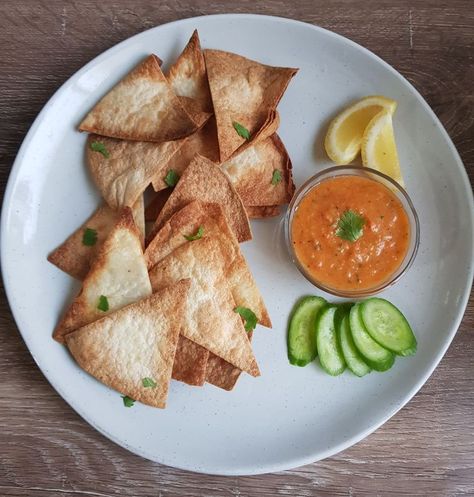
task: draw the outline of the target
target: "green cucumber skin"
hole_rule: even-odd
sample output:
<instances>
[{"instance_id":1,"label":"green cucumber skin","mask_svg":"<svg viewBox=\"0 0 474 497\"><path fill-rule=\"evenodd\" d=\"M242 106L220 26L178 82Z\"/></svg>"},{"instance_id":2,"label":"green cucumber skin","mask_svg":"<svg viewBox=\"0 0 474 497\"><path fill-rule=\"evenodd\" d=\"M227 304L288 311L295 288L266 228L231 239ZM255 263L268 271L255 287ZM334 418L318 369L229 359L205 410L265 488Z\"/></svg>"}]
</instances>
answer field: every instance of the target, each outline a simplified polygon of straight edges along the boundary
<instances>
[{"instance_id":1,"label":"green cucumber skin","mask_svg":"<svg viewBox=\"0 0 474 497\"><path fill-rule=\"evenodd\" d=\"M386 352L384 354L385 357L379 360L375 360L369 357L367 351L363 350L357 337L357 331L353 328L355 328L354 324L357 323L357 326L364 327L360 312L360 304L356 304L350 311L350 325L352 338L356 347L362 356L366 364L374 370L380 372L387 371L393 366L395 359L395 355L390 351L381 346L371 338L367 331L363 327L360 331L360 333L365 333L370 341L374 342L374 346L378 347Z\"/></svg>"},{"instance_id":2,"label":"green cucumber skin","mask_svg":"<svg viewBox=\"0 0 474 497\"><path fill-rule=\"evenodd\" d=\"M311 296L306 296L299 299L295 305L289 319L287 341L288 359L291 365L300 367L304 367L315 359L317 355L316 339L314 335L315 325L317 317L328 304L326 300L321 297ZM297 352L294 351L294 346L292 343L294 332L292 325L296 325L293 320L303 305L307 304L312 301L321 305L320 306L316 313L314 322L311 327L310 333L312 333L314 346L311 354L306 358L302 358L298 356Z\"/></svg>"},{"instance_id":3,"label":"green cucumber skin","mask_svg":"<svg viewBox=\"0 0 474 497\"><path fill-rule=\"evenodd\" d=\"M417 343L416 338L407 320L401 311L394 305L385 299L373 297L361 303L361 317L367 331L372 338L383 347L401 356L407 356L414 355L417 350ZM402 338L405 342L405 346L401 347L397 344L390 342L390 339L385 339L372 325L370 318L370 313L375 311L371 307L377 307L388 308L392 313L396 315L396 318L404 329L406 335Z\"/></svg>"},{"instance_id":4,"label":"green cucumber skin","mask_svg":"<svg viewBox=\"0 0 474 497\"><path fill-rule=\"evenodd\" d=\"M333 305L328 305L320 311L316 321L316 341L318 349L318 353L321 366L325 372L332 376L337 376L343 373L346 368L346 364L338 341L336 332L334 327L334 338L336 349L336 358L339 362L339 365L337 369L331 369L326 362L325 354L321 354L320 347L321 349L321 341L323 338L324 329L321 323L325 318L327 313L331 313L337 311L337 306ZM334 317L333 319L333 328L334 326Z\"/></svg>"},{"instance_id":5,"label":"green cucumber skin","mask_svg":"<svg viewBox=\"0 0 474 497\"><path fill-rule=\"evenodd\" d=\"M354 344L350 330L349 319L350 310L353 304L344 304L338 306L334 319L337 337L339 341L340 348L348 368L355 376L362 377L370 373L372 369L366 362Z\"/></svg>"}]
</instances>

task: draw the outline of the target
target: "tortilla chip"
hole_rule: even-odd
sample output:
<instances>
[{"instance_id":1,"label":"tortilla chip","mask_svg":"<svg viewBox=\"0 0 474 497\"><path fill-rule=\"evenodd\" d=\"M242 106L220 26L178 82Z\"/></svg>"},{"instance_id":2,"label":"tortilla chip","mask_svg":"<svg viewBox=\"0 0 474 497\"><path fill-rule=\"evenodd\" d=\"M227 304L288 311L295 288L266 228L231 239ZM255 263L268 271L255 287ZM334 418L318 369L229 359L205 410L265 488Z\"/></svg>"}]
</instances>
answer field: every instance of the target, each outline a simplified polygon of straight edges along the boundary
<instances>
[{"instance_id":1,"label":"tortilla chip","mask_svg":"<svg viewBox=\"0 0 474 497\"><path fill-rule=\"evenodd\" d=\"M183 96L178 96L181 104L188 114L198 127L198 129L212 116L212 112L203 111L200 102L197 100L189 97Z\"/></svg>"},{"instance_id":2,"label":"tortilla chip","mask_svg":"<svg viewBox=\"0 0 474 497\"><path fill-rule=\"evenodd\" d=\"M202 110L209 112L213 112L212 104L204 58L201 50L199 37L196 29L192 35L188 43L174 64L170 68L167 78L176 95L190 97L198 101Z\"/></svg>"},{"instance_id":3,"label":"tortilla chip","mask_svg":"<svg viewBox=\"0 0 474 497\"><path fill-rule=\"evenodd\" d=\"M172 376L173 379L186 383L193 386L201 386L205 383L208 359L210 355L208 350L182 335L180 335L173 365Z\"/></svg>"},{"instance_id":4,"label":"tortilla chip","mask_svg":"<svg viewBox=\"0 0 474 497\"><path fill-rule=\"evenodd\" d=\"M148 204L145 209L145 221L154 223L173 190L173 189L169 187L155 193L152 199Z\"/></svg>"},{"instance_id":5,"label":"tortilla chip","mask_svg":"<svg viewBox=\"0 0 474 497\"><path fill-rule=\"evenodd\" d=\"M217 131L214 117L211 117L203 127L195 133L186 139L183 145L173 156L169 167L176 171L180 176L196 155L196 153L216 163L219 163L219 153L217 139ZM155 191L160 191L167 186L161 176L156 176L152 182L153 187Z\"/></svg>"},{"instance_id":6,"label":"tortilla chip","mask_svg":"<svg viewBox=\"0 0 474 497\"><path fill-rule=\"evenodd\" d=\"M280 215L280 206L246 206L246 210L248 215L250 219L264 219L270 217L275 217Z\"/></svg>"},{"instance_id":7,"label":"tortilla chip","mask_svg":"<svg viewBox=\"0 0 474 497\"><path fill-rule=\"evenodd\" d=\"M251 139L257 135L260 130L273 121L275 110L292 77L296 74L297 69L268 66L235 54L218 50L204 50L204 55L213 105L217 123L218 138L221 163L229 158L246 140L237 133L233 123L238 123L249 131Z\"/></svg>"},{"instance_id":8,"label":"tortilla chip","mask_svg":"<svg viewBox=\"0 0 474 497\"><path fill-rule=\"evenodd\" d=\"M220 204L238 241L241 242L252 239L249 222L245 209L239 196L232 185L227 175L215 164L202 156L197 155L185 170L159 215L148 239L152 239L170 217L175 213L193 200L200 200L206 202L212 202Z\"/></svg>"},{"instance_id":9,"label":"tortilla chip","mask_svg":"<svg viewBox=\"0 0 474 497\"><path fill-rule=\"evenodd\" d=\"M54 331L53 336L57 341L63 343L65 335L74 330L101 318L105 313L114 311L151 294L151 286L137 228L134 223L130 208L125 208L118 222L104 242L85 279L81 290ZM108 311L98 309L101 296L105 296L108 303Z\"/></svg>"},{"instance_id":10,"label":"tortilla chip","mask_svg":"<svg viewBox=\"0 0 474 497\"><path fill-rule=\"evenodd\" d=\"M163 142L180 139L193 133L198 127L185 110L160 69L158 60L155 55L150 55L136 67L98 102L81 123L78 129L105 136L129 140Z\"/></svg>"},{"instance_id":11,"label":"tortilla chip","mask_svg":"<svg viewBox=\"0 0 474 497\"><path fill-rule=\"evenodd\" d=\"M203 238L209 238L217 240L221 249L220 253L224 259L224 276L228 284L236 305L250 308L256 315L261 325L271 328L271 321L260 293L244 257L241 252L238 242L231 230L221 207L217 204L194 201L173 215L165 224L150 243L145 251L145 257L148 268L150 269L173 252L177 248L189 243L184 236L195 234L200 226L203 230Z\"/></svg>"},{"instance_id":12,"label":"tortilla chip","mask_svg":"<svg viewBox=\"0 0 474 497\"><path fill-rule=\"evenodd\" d=\"M227 161L220 166L226 172L240 196L245 206L275 206L289 203L295 191L291 169L291 161L285 148L278 135L274 135L247 148L243 152ZM272 184L272 179L276 170L281 174L281 180L276 185Z\"/></svg>"},{"instance_id":13,"label":"tortilla chip","mask_svg":"<svg viewBox=\"0 0 474 497\"><path fill-rule=\"evenodd\" d=\"M67 345L74 358L83 369L103 383L130 398L155 407L165 408L173 362L181 325L188 299L189 281L182 281L146 298L110 314L95 322L85 326L66 336ZM143 378L149 378L157 384L153 387L144 387Z\"/></svg>"},{"instance_id":14,"label":"tortilla chip","mask_svg":"<svg viewBox=\"0 0 474 497\"><path fill-rule=\"evenodd\" d=\"M48 256L48 260L53 264L76 279L83 280L86 276L90 269L91 265L102 245L119 218L119 212L113 210L105 204L97 209L85 223L73 233L56 249ZM140 231L140 239L143 247L145 234L143 196L140 196L133 208L133 214L136 226ZM97 242L92 246L87 246L83 244L83 236L86 228L95 230L97 235Z\"/></svg>"},{"instance_id":15,"label":"tortilla chip","mask_svg":"<svg viewBox=\"0 0 474 497\"><path fill-rule=\"evenodd\" d=\"M210 238L204 238L189 243L178 248L152 268L149 274L153 290L157 291L184 278L191 278L191 283L187 308L181 334L232 364L254 376L259 376L259 370L244 328L240 316L234 312L235 302L229 289L225 276L225 260L221 253L219 242Z\"/></svg>"},{"instance_id":16,"label":"tortilla chip","mask_svg":"<svg viewBox=\"0 0 474 497\"><path fill-rule=\"evenodd\" d=\"M168 169L168 162L183 144L184 140L171 141L158 144L149 142L137 142L120 140L94 135L89 135L86 148L87 163L93 179L106 202L113 209L133 205L138 197L142 194L154 177L165 177ZM100 152L92 150L90 145L95 142L99 142L104 145L109 155L108 159Z\"/></svg>"}]
</instances>

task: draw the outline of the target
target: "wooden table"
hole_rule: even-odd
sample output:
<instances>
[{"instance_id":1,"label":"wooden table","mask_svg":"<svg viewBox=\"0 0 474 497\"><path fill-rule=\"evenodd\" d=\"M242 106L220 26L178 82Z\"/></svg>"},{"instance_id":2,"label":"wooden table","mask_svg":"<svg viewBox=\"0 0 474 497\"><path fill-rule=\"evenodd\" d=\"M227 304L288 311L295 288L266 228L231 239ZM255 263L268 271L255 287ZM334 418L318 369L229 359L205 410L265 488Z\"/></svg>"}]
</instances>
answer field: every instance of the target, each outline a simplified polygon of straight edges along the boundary
<instances>
[{"instance_id":1,"label":"wooden table","mask_svg":"<svg viewBox=\"0 0 474 497\"><path fill-rule=\"evenodd\" d=\"M449 496L474 495L474 302L472 298L460 329L447 354L429 381L406 407L375 433L359 444L329 459L291 471L262 476L229 478L198 475L154 464L129 453L106 439L91 428L56 394L37 368L19 334L2 290L0 307L0 496L50 497L169 496L354 496ZM264 0L260 2L241 0L152 1L148 0L90 0L65 2L58 0L1 0L0 5L0 179L3 190L17 150L33 120L47 100L68 77L102 51L142 30L177 19L206 14L228 12L252 12L286 16L322 26L348 37L378 54L410 80L426 99L440 118L458 149L472 180L474 176L474 70L472 62L474 34L474 2L470 0L391 2L383 0Z\"/></svg>"}]
</instances>

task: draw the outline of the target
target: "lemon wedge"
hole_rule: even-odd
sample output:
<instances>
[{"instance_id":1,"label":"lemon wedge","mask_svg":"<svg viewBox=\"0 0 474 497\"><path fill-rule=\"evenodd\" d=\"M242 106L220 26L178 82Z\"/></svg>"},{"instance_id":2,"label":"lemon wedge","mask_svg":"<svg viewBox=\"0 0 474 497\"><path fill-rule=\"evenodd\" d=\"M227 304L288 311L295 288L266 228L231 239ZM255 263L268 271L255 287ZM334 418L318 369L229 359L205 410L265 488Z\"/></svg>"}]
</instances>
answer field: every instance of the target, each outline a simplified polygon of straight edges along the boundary
<instances>
[{"instance_id":1,"label":"lemon wedge","mask_svg":"<svg viewBox=\"0 0 474 497\"><path fill-rule=\"evenodd\" d=\"M362 140L361 149L361 153L363 165L377 170L389 176L404 188L404 182L401 173L392 121L392 113L387 110L383 110L373 117L366 128Z\"/></svg>"},{"instance_id":2,"label":"lemon wedge","mask_svg":"<svg viewBox=\"0 0 474 497\"><path fill-rule=\"evenodd\" d=\"M362 137L367 126L374 116L383 110L388 111L391 115L395 112L397 105L396 101L383 96L369 96L359 100L347 108L336 117L330 124L325 140L325 148L327 153L331 160L340 165L346 165L353 161L359 152L361 147Z\"/></svg>"}]
</instances>

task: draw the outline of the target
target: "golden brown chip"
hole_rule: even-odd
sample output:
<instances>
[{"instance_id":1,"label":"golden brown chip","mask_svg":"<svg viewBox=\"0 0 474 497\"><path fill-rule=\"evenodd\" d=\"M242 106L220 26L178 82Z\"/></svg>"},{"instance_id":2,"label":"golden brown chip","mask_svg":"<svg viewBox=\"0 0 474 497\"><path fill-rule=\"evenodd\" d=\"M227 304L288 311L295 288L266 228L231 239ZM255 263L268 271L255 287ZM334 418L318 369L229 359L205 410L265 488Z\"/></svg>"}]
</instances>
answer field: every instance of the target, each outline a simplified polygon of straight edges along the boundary
<instances>
[{"instance_id":1,"label":"golden brown chip","mask_svg":"<svg viewBox=\"0 0 474 497\"><path fill-rule=\"evenodd\" d=\"M79 365L86 371L100 381L131 399L160 408L165 408L174 357L180 330L188 300L189 281L180 281L174 285L106 316L67 335L66 340L68 348Z\"/></svg>"},{"instance_id":2,"label":"golden brown chip","mask_svg":"<svg viewBox=\"0 0 474 497\"><path fill-rule=\"evenodd\" d=\"M220 253L221 249L219 243L211 238L203 238L179 247L150 270L150 281L155 292L184 278L191 278L191 284L189 292L188 305L185 310L185 319L180 333L184 336L253 376L259 376L259 370L244 328L240 316L234 312L235 302L229 289L225 275L225 260Z\"/></svg>"},{"instance_id":3,"label":"golden brown chip","mask_svg":"<svg viewBox=\"0 0 474 497\"><path fill-rule=\"evenodd\" d=\"M235 125L242 125L250 134L250 140L274 119L274 112L292 77L296 74L297 69L268 66L235 54L218 50L204 50L204 55L213 105L217 123L217 129L221 163L229 158L246 140L235 129Z\"/></svg>"},{"instance_id":4,"label":"golden brown chip","mask_svg":"<svg viewBox=\"0 0 474 497\"><path fill-rule=\"evenodd\" d=\"M183 144L184 140L171 141L158 144L157 143L119 140L95 135L88 136L86 153L87 163L93 179L96 185L109 206L114 209L135 204L136 200L144 191L155 177L165 178L168 168L168 164L170 160ZM90 147L95 143L101 143L107 151L108 157Z\"/></svg>"},{"instance_id":5,"label":"golden brown chip","mask_svg":"<svg viewBox=\"0 0 474 497\"><path fill-rule=\"evenodd\" d=\"M81 123L78 129L100 135L128 140L163 142L180 139L191 134L199 127L191 118L183 107L179 99L161 71L157 57L151 54L136 67L98 102Z\"/></svg>"},{"instance_id":6,"label":"golden brown chip","mask_svg":"<svg viewBox=\"0 0 474 497\"><path fill-rule=\"evenodd\" d=\"M160 213L151 232L149 240L157 233L168 219L176 212L194 200L219 203L238 241L242 242L251 239L251 234L249 222L245 209L239 196L232 185L228 177L221 168L198 154L187 167Z\"/></svg>"},{"instance_id":7,"label":"golden brown chip","mask_svg":"<svg viewBox=\"0 0 474 497\"><path fill-rule=\"evenodd\" d=\"M201 50L199 37L196 29L192 35L188 43L176 61L171 67L167 76L168 80L176 94L180 96L190 97L198 101L201 109L209 112L213 111L204 58Z\"/></svg>"},{"instance_id":8,"label":"golden brown chip","mask_svg":"<svg viewBox=\"0 0 474 497\"><path fill-rule=\"evenodd\" d=\"M73 233L57 248L47 257L49 261L63 271L75 278L83 280L89 271L91 265L103 243L118 220L119 216L119 212L112 209L107 205L103 205L97 209L85 223ZM135 223L140 232L140 239L143 246L144 244L145 229L144 222L144 217L143 196L140 196L133 208L133 214ZM97 239L93 245L85 245L83 242L84 233L86 229L95 231Z\"/></svg>"},{"instance_id":9,"label":"golden brown chip","mask_svg":"<svg viewBox=\"0 0 474 497\"><path fill-rule=\"evenodd\" d=\"M54 331L53 337L60 342L64 342L64 336L70 332L103 317L107 312L112 312L147 296L152 292L138 231L135 225L130 208L124 208L118 222L105 240L84 281L80 292L74 300Z\"/></svg>"},{"instance_id":10,"label":"golden brown chip","mask_svg":"<svg viewBox=\"0 0 474 497\"><path fill-rule=\"evenodd\" d=\"M217 134L215 120L212 116L204 126L195 133L186 139L184 144L174 155L170 161L169 167L181 175L197 153L198 154L216 163L219 161L219 154L217 140ZM155 191L159 191L167 186L162 176L156 176L152 182L153 187Z\"/></svg>"},{"instance_id":11,"label":"golden brown chip","mask_svg":"<svg viewBox=\"0 0 474 497\"><path fill-rule=\"evenodd\" d=\"M210 354L208 350L182 335L180 335L173 365L172 376L173 379L195 386L201 386L205 383L208 358Z\"/></svg>"},{"instance_id":12,"label":"golden brown chip","mask_svg":"<svg viewBox=\"0 0 474 497\"><path fill-rule=\"evenodd\" d=\"M238 155L233 157L221 165L222 169L226 172L246 207L251 206L275 206L289 203L294 193L295 187L292 179L291 162L286 150L278 135L274 135L247 148Z\"/></svg>"},{"instance_id":13,"label":"golden brown chip","mask_svg":"<svg viewBox=\"0 0 474 497\"><path fill-rule=\"evenodd\" d=\"M270 217L274 217L280 215L280 206L246 206L246 210L248 215L250 219L262 219Z\"/></svg>"},{"instance_id":14,"label":"golden brown chip","mask_svg":"<svg viewBox=\"0 0 474 497\"><path fill-rule=\"evenodd\" d=\"M224 259L224 275L230 288L233 297L237 305L250 308L256 315L261 325L271 328L271 321L260 293L244 257L241 252L238 242L233 233L221 208L218 204L194 201L175 213L165 224L150 243L145 251L145 257L149 270L179 247L189 243L184 236L194 235L201 228L203 237L217 240L221 249L220 253Z\"/></svg>"}]
</instances>

